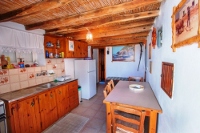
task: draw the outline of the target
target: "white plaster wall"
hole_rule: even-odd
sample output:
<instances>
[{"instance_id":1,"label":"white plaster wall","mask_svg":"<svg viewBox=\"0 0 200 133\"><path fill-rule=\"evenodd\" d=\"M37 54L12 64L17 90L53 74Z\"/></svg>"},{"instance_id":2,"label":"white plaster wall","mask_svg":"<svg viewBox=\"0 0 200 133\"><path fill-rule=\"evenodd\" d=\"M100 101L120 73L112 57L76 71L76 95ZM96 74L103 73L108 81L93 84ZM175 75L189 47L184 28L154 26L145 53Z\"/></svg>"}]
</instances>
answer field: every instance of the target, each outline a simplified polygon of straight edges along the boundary
<instances>
[{"instance_id":1,"label":"white plaster wall","mask_svg":"<svg viewBox=\"0 0 200 133\"><path fill-rule=\"evenodd\" d=\"M200 82L198 81L200 78L200 47L199 49L196 42L191 45L189 45L176 49L176 52L172 52L171 46L172 44L172 34L171 23L172 19L171 18L173 7L177 5L182 0L166 0L163 4L161 8L160 16L156 19L155 23L155 27L163 26L163 47L159 48L152 49L152 58L151 60L153 63L152 75L147 71L147 80L150 84L158 100L163 111L163 113L158 115L158 130L157 128L158 133L200 133L200 128L199 124L200 118L200 103L199 105L200 97ZM173 95L171 100L160 87L161 81L161 66L162 62L169 62L174 63L174 80ZM151 39L151 32L147 39L147 44L149 44ZM149 58L147 62L149 65Z\"/></svg>"},{"instance_id":2,"label":"white plaster wall","mask_svg":"<svg viewBox=\"0 0 200 133\"><path fill-rule=\"evenodd\" d=\"M110 51L110 53L108 56L106 53L106 77L123 77L136 76L140 76L144 77L145 67L144 58L145 60L145 49L143 45L143 53L139 69L139 71L137 71L140 55L140 45L138 44L139 45L135 45L135 62L112 62L112 47L109 47Z\"/></svg>"},{"instance_id":3,"label":"white plaster wall","mask_svg":"<svg viewBox=\"0 0 200 133\"><path fill-rule=\"evenodd\" d=\"M93 49L93 59L97 60L96 61L96 68L97 66L96 73L96 80L98 84L99 80L99 72L98 74L99 70L99 66L98 68L99 64L99 58L98 53L99 53L98 49Z\"/></svg>"},{"instance_id":4,"label":"white plaster wall","mask_svg":"<svg viewBox=\"0 0 200 133\"><path fill-rule=\"evenodd\" d=\"M68 58L70 59L66 58L64 59L65 65L65 74L67 75L71 75L71 78L75 78L75 73L74 64L74 60L76 59L72 58Z\"/></svg>"}]
</instances>

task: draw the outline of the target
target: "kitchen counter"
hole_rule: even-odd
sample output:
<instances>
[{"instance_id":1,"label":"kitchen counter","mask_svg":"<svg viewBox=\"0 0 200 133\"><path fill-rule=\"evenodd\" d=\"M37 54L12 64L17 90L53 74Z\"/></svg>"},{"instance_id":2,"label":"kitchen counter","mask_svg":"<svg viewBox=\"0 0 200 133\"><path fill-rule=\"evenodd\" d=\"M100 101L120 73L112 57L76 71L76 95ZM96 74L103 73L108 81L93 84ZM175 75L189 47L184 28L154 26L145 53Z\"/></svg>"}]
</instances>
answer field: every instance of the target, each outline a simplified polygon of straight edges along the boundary
<instances>
[{"instance_id":1,"label":"kitchen counter","mask_svg":"<svg viewBox=\"0 0 200 133\"><path fill-rule=\"evenodd\" d=\"M50 84L54 84L52 85L47 85L47 83L45 83L31 87L30 87L23 89L11 92L10 92L3 94L0 95L0 99L4 101L5 102L9 102L9 103L14 101L19 100L26 97L42 92L50 89L72 81L76 80L78 79L71 79L61 82L57 82L51 81L53 82L47 82Z\"/></svg>"}]
</instances>

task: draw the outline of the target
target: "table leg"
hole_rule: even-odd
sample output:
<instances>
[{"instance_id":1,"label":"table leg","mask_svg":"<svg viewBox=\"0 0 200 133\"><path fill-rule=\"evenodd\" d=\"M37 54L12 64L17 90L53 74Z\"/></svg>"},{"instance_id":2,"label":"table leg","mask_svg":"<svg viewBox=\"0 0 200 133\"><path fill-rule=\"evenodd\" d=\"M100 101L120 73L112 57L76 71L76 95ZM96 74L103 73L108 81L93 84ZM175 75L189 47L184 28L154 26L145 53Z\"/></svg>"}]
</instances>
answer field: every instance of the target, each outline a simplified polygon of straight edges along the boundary
<instances>
[{"instance_id":1,"label":"table leg","mask_svg":"<svg viewBox=\"0 0 200 133\"><path fill-rule=\"evenodd\" d=\"M106 103L106 120L107 124L106 126L107 130L107 133L111 133L111 116L110 103Z\"/></svg>"},{"instance_id":2,"label":"table leg","mask_svg":"<svg viewBox=\"0 0 200 133\"><path fill-rule=\"evenodd\" d=\"M149 119L150 117L149 124L149 133L156 133L157 119L157 112L153 111L150 111L150 114Z\"/></svg>"}]
</instances>

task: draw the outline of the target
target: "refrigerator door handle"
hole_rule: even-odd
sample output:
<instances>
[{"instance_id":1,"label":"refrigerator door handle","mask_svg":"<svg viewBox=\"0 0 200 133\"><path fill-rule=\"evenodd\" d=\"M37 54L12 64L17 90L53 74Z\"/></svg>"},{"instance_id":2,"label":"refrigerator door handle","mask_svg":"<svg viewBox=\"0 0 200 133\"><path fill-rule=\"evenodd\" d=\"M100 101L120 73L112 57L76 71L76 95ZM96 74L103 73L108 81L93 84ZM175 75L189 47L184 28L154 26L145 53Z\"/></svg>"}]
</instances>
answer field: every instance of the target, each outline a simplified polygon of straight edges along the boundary
<instances>
[{"instance_id":1,"label":"refrigerator door handle","mask_svg":"<svg viewBox=\"0 0 200 133\"><path fill-rule=\"evenodd\" d=\"M92 71L87 71L87 73L94 72L96 71L94 70Z\"/></svg>"}]
</instances>

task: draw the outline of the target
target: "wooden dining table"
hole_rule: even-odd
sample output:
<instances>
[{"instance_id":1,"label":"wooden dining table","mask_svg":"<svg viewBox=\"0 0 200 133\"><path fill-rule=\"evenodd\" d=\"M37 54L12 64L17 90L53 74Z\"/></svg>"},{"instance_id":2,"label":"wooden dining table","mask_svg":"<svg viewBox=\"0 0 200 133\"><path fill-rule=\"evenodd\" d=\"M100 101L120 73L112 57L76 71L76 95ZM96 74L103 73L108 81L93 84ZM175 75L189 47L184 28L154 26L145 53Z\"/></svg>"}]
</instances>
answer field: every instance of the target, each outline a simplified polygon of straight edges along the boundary
<instances>
[{"instance_id":1,"label":"wooden dining table","mask_svg":"<svg viewBox=\"0 0 200 133\"><path fill-rule=\"evenodd\" d=\"M117 85L114 88L104 100L103 102L106 104L106 115L107 115L106 119L107 123L107 133L111 133L112 132L111 127L111 108L110 110L111 103L116 103L122 106L128 106L128 107L140 110L145 110L146 112L146 116L150 117L149 118L149 133L156 133L157 119L157 117L158 113L162 113L162 110L156 98L152 89L151 88L149 83L148 82L144 82L126 81L119 81ZM143 89L135 89L133 88L131 89L130 90L129 85L131 85L134 84L140 85L144 87Z\"/></svg>"}]
</instances>

